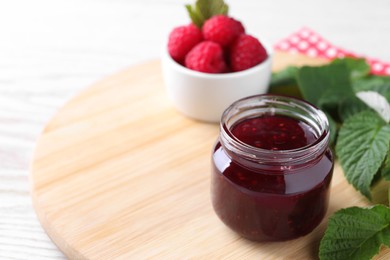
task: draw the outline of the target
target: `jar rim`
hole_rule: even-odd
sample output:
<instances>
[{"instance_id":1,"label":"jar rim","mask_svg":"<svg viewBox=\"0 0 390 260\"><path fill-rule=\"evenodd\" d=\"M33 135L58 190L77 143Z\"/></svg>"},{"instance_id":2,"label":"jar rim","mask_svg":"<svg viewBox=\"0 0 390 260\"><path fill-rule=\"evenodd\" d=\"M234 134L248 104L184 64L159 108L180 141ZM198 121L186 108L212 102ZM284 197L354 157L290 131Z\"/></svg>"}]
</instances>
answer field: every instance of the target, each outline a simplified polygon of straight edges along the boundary
<instances>
[{"instance_id":1,"label":"jar rim","mask_svg":"<svg viewBox=\"0 0 390 260\"><path fill-rule=\"evenodd\" d=\"M221 133L220 137L222 145L229 150L240 155L249 160L264 164L298 164L312 160L318 157L318 153L323 153L328 147L330 138L329 129L329 123L325 114L319 109L310 103L304 100L289 96L270 94L262 94L246 97L238 100L233 103L226 109L222 115L220 123L220 129ZM273 106L268 106L273 103L280 105L285 105L287 109L295 107L309 114L312 118L307 123L312 127L316 127L316 140L304 146L298 148L285 150L272 150L256 147L239 140L231 131L232 126L240 120L234 121L230 126L228 122L231 117L239 113L244 113L253 108L260 107L264 110L268 108L272 114L278 114L277 109ZM250 117L250 113L248 116L244 116L238 119L242 120Z\"/></svg>"}]
</instances>

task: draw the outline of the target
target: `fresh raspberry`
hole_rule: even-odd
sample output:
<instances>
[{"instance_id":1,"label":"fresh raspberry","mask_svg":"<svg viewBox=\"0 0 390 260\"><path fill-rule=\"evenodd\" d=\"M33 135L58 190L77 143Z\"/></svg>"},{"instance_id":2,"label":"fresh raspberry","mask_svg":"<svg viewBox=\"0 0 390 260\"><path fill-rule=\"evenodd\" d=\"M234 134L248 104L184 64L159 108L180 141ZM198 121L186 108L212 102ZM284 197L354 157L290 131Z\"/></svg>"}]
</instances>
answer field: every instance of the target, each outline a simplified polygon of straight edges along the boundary
<instances>
[{"instance_id":1,"label":"fresh raspberry","mask_svg":"<svg viewBox=\"0 0 390 260\"><path fill-rule=\"evenodd\" d=\"M245 29L241 23L233 18L222 15L217 15L207 20L204 24L202 28L203 35L206 40L213 41L220 44L221 46L225 47L231 44L235 39L239 35L245 33Z\"/></svg>"},{"instance_id":2,"label":"fresh raspberry","mask_svg":"<svg viewBox=\"0 0 390 260\"><path fill-rule=\"evenodd\" d=\"M240 71L245 70L254 66L264 61L268 57L267 52L260 42L255 37L245 34L241 34L232 44L230 48L230 59L231 69L234 71Z\"/></svg>"},{"instance_id":3,"label":"fresh raspberry","mask_svg":"<svg viewBox=\"0 0 390 260\"><path fill-rule=\"evenodd\" d=\"M226 71L226 64L224 58L223 50L221 46L215 42L207 41L203 41L195 46L187 55L185 61L185 66L190 69L202 72L209 73L221 73Z\"/></svg>"},{"instance_id":4,"label":"fresh raspberry","mask_svg":"<svg viewBox=\"0 0 390 260\"><path fill-rule=\"evenodd\" d=\"M186 26L181 26L177 27L170 33L168 43L168 51L171 57L180 64L184 64L185 57L190 50L197 44L203 40L203 38L201 30L193 24L190 24Z\"/></svg>"},{"instance_id":5,"label":"fresh raspberry","mask_svg":"<svg viewBox=\"0 0 390 260\"><path fill-rule=\"evenodd\" d=\"M237 29L239 32L239 34L243 34L245 33L245 29L242 23L239 21L233 18L231 18L236 24Z\"/></svg>"}]
</instances>

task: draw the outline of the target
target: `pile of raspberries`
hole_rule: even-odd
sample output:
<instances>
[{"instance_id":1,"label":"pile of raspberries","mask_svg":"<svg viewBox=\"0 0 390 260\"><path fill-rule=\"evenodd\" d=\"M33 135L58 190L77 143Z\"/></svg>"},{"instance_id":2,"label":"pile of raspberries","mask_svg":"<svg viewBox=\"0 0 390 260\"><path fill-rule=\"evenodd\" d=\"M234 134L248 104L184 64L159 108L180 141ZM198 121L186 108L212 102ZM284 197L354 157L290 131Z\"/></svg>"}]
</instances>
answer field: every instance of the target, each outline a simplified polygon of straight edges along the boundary
<instances>
[{"instance_id":1,"label":"pile of raspberries","mask_svg":"<svg viewBox=\"0 0 390 260\"><path fill-rule=\"evenodd\" d=\"M190 69L201 72L208 73L225 73L243 71L263 62L268 57L267 52L258 39L245 33L245 29L241 23L233 18L223 15L216 15L205 21L201 29L192 24L177 27L170 33L168 43L168 51L171 57L178 63Z\"/></svg>"}]
</instances>

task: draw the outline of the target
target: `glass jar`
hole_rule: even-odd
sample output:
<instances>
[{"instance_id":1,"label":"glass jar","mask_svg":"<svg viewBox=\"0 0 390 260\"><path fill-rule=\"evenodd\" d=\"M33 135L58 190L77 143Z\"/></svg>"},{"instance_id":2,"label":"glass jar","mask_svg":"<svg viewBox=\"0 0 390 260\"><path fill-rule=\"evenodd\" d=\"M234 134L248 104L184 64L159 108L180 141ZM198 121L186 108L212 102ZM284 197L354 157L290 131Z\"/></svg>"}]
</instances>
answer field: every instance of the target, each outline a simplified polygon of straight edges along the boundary
<instances>
[{"instance_id":1,"label":"glass jar","mask_svg":"<svg viewBox=\"0 0 390 260\"><path fill-rule=\"evenodd\" d=\"M214 147L212 155L212 169L211 192L212 204L217 215L226 225L239 234L251 240L262 241L280 241L292 239L308 234L320 223L324 216L328 207L330 187L334 164L332 152L328 147L330 138L328 120L324 113L312 105L304 101L289 97L273 95L259 95L242 99L234 103L223 113L220 125L220 136Z\"/></svg>"}]
</instances>

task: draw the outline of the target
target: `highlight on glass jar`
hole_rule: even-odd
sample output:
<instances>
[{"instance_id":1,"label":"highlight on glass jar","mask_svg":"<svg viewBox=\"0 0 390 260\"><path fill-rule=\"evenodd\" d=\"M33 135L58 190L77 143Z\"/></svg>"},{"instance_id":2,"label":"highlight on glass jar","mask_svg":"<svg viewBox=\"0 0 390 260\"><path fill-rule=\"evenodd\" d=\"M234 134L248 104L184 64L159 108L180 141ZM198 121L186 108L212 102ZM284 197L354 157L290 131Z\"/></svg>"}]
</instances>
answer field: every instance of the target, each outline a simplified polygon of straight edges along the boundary
<instances>
[{"instance_id":1,"label":"highlight on glass jar","mask_svg":"<svg viewBox=\"0 0 390 260\"><path fill-rule=\"evenodd\" d=\"M248 97L237 101L227 108L223 114L220 125L220 135L213 149L212 158L211 198L214 209L219 218L230 228L242 236L251 240L262 241L282 241L296 238L310 233L321 221L325 215L328 206L331 181L334 163L332 153L328 146L330 137L328 121L324 113L309 103L295 98L267 94Z\"/></svg>"}]
</instances>

